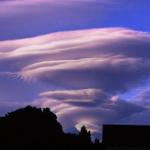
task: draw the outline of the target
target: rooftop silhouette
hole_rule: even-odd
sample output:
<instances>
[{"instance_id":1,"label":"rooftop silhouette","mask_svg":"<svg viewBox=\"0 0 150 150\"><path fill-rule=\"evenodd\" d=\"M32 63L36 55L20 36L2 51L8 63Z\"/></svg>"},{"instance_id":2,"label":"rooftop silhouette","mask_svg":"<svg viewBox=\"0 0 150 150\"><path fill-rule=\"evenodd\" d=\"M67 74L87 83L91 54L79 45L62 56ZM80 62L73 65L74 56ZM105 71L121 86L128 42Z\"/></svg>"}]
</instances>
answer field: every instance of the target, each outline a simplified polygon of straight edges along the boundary
<instances>
[{"instance_id":1,"label":"rooftop silhouette","mask_svg":"<svg viewBox=\"0 0 150 150\"><path fill-rule=\"evenodd\" d=\"M103 128L103 144L108 147L122 147L139 148L143 149L145 148L150 149L150 126L138 125L104 125Z\"/></svg>"}]
</instances>

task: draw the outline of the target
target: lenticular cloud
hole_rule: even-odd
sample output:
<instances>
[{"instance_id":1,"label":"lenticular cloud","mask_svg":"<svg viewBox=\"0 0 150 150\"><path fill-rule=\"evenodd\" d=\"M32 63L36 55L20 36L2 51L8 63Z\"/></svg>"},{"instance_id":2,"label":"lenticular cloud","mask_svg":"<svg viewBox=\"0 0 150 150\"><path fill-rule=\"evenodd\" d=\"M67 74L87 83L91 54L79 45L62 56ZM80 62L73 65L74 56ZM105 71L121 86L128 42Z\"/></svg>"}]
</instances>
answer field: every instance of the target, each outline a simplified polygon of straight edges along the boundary
<instances>
[{"instance_id":1,"label":"lenticular cloud","mask_svg":"<svg viewBox=\"0 0 150 150\"><path fill-rule=\"evenodd\" d=\"M97 132L97 130L102 123L112 123L124 120L127 122L128 118L133 118L139 114L144 114L144 112L148 112L147 108L142 104L138 103L127 102L118 97L120 94L127 92L131 89L142 86L146 82L148 82L150 73L150 33L141 32L123 28L105 28L103 29L97 29L74 31L64 32L60 32L32 38L19 40L7 41L0 42L0 74L2 75L6 74L11 77L12 75L22 82L32 82L35 84L40 82L51 87L50 89L44 89L37 93L38 99L34 100L32 104L44 107L49 106L59 117L62 122L63 122L66 129L67 129L74 125L77 129L85 122L93 132ZM71 124L67 123L67 118L72 119Z\"/></svg>"},{"instance_id":2,"label":"lenticular cloud","mask_svg":"<svg viewBox=\"0 0 150 150\"><path fill-rule=\"evenodd\" d=\"M99 29L78 31L64 32L52 34L40 37L22 40L11 41L5 42L1 42L1 44L6 50L1 52L0 54L2 63L6 64L8 68L12 68L11 66L13 65L15 71L22 79L27 80L41 81L52 84L56 86L60 86L70 88L98 88L114 92L126 90L132 86L136 85L141 82L148 77L150 72L149 70L150 64L149 58L150 52L149 53L150 43L149 45L150 34L121 28L111 28L109 29ZM10 50L11 44L12 42L13 49ZM9 43L10 47L6 47L7 43ZM20 61L20 64L15 62Z\"/></svg>"}]
</instances>

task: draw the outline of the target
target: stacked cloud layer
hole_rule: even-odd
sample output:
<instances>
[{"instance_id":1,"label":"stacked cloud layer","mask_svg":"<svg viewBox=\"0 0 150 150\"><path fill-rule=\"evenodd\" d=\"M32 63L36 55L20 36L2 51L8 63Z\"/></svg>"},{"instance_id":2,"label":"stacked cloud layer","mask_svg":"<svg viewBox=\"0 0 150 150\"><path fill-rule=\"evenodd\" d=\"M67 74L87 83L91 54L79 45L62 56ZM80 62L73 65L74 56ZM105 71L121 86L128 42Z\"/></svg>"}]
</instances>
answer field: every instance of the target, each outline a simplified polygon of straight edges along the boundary
<instances>
[{"instance_id":1,"label":"stacked cloud layer","mask_svg":"<svg viewBox=\"0 0 150 150\"><path fill-rule=\"evenodd\" d=\"M149 84L150 66L150 34L123 28L104 28L102 29L81 30L79 31L61 32L27 39L6 41L0 42L0 79L3 83L0 87L2 93L0 93L1 99L1 107L5 104L7 107L8 102L18 104L30 104L45 107L50 107L58 116L66 131L73 131L72 127L76 127L78 129L85 124L93 133L97 133L100 131L102 123L150 123L150 119L148 122L149 112L148 102L140 91L134 96L141 99L133 100L132 98L124 99L121 96L126 93L129 97L128 92L139 87L144 87L145 83ZM4 84L10 85L10 81L15 86L4 87ZM8 94L4 93L10 93L10 97L16 100L8 100ZM22 96L24 101L20 101L15 97L21 97ZM17 94L16 89L20 89ZM143 115L145 119L141 119ZM140 115L139 119L136 118Z\"/></svg>"}]
</instances>

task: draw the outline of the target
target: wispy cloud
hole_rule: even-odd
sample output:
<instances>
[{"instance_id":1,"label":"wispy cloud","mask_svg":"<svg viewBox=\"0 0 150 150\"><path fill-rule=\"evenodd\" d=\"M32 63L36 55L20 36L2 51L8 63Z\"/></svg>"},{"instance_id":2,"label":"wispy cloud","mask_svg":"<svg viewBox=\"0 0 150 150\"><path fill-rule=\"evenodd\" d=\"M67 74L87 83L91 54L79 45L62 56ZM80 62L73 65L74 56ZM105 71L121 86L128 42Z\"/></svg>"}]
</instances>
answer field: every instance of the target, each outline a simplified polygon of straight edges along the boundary
<instances>
[{"instance_id":1,"label":"wispy cloud","mask_svg":"<svg viewBox=\"0 0 150 150\"><path fill-rule=\"evenodd\" d=\"M65 129L68 130L72 126L79 128L84 122L94 132L98 131L98 126L104 123L128 122L128 119L135 117L139 114L142 116L146 116L149 108L142 104L133 101L127 102L119 97L122 93L127 92L131 89L141 85L149 79L150 71L150 59L149 61L150 53L150 34L148 33L122 28L106 28L102 29L85 30L65 32L60 32L32 38L20 40L6 41L0 42L0 73L3 77L6 72L8 76L13 74L17 76L16 80L33 84L37 95L36 100L31 99L30 103L34 105L45 107L50 107L58 115L61 122L63 122ZM41 88L37 87L40 91L36 89L36 84L43 83ZM134 122L138 122L136 118Z\"/></svg>"},{"instance_id":2,"label":"wispy cloud","mask_svg":"<svg viewBox=\"0 0 150 150\"><path fill-rule=\"evenodd\" d=\"M149 58L149 34L125 29L119 29L100 29L90 30L76 31L65 33L58 33L37 38L30 39L30 42L27 40L12 41L12 45L16 45L16 48L14 50L10 50L5 52L0 53L1 58L0 59L8 68L17 61L21 60L21 63L17 64L15 68L19 72L16 72L19 76L26 80L41 80L59 86L73 88L100 88L109 91L116 92L126 90L132 86L136 86L140 83L145 79L149 77L149 69L150 65ZM1 42L0 45L3 45L9 43L10 45L10 41L6 42ZM23 43L23 45L16 44L14 43ZM30 43L33 39L33 44ZM70 80L68 83L68 78Z\"/></svg>"},{"instance_id":3,"label":"wispy cloud","mask_svg":"<svg viewBox=\"0 0 150 150\"><path fill-rule=\"evenodd\" d=\"M41 10L40 9L42 8L38 7L39 6L49 5L50 8L55 7L53 6L61 7L73 5L84 4L86 5L86 3L95 3L103 5L107 5L114 4L114 0L113 1L111 0L98 0L100 1L94 0L95 1L91 0L20 0L22 1L18 0L5 0L0 2L1 6L0 4L0 14L9 13L23 12L25 9L37 11L35 10L37 9ZM35 9L32 9L33 8Z\"/></svg>"}]
</instances>

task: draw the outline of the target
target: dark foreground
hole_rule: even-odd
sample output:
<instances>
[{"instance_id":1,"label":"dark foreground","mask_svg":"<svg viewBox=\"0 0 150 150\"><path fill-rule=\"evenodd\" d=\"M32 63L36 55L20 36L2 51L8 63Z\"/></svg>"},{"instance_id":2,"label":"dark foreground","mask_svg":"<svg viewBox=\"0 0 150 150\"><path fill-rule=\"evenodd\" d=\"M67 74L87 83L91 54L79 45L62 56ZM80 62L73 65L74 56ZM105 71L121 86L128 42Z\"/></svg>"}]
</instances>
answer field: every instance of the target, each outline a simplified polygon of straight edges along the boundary
<instances>
[{"instance_id":1,"label":"dark foreground","mask_svg":"<svg viewBox=\"0 0 150 150\"><path fill-rule=\"evenodd\" d=\"M103 130L103 141L101 144L97 138L94 143L91 140L91 135L89 131L83 126L78 134L64 133L63 129L61 125L57 120L57 116L53 113L47 108L43 109L28 106L26 107L7 114L3 117L0 117L0 150L12 150L10 149L17 150L58 150L56 149L73 150L87 149L96 150L150 150L150 126L126 126L108 125L104 125Z\"/></svg>"}]
</instances>

